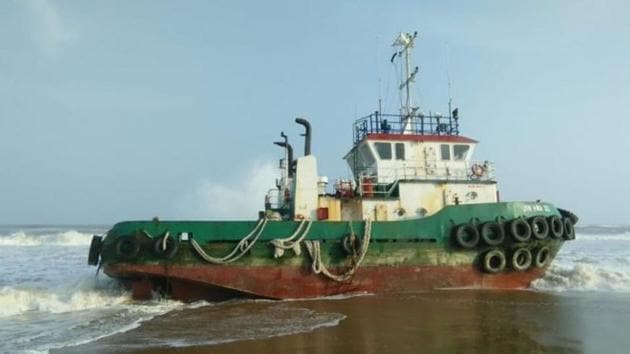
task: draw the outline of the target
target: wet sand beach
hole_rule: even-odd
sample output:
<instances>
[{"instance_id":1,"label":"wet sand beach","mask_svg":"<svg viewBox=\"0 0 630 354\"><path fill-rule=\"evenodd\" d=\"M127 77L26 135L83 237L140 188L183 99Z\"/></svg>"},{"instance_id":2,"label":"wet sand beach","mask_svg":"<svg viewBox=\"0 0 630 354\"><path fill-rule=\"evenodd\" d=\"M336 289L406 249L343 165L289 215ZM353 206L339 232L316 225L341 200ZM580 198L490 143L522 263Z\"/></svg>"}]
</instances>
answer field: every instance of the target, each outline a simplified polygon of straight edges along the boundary
<instances>
[{"instance_id":1,"label":"wet sand beach","mask_svg":"<svg viewBox=\"0 0 630 354\"><path fill-rule=\"evenodd\" d=\"M89 353L131 352L138 353L433 353L626 353L630 345L630 337L627 330L630 320L630 295L622 293L597 293L583 292L551 293L527 291L449 290L391 296L366 295L346 298L299 301L235 301L172 312L155 318L130 331L102 339L85 345L65 348L57 352Z\"/></svg>"}]
</instances>

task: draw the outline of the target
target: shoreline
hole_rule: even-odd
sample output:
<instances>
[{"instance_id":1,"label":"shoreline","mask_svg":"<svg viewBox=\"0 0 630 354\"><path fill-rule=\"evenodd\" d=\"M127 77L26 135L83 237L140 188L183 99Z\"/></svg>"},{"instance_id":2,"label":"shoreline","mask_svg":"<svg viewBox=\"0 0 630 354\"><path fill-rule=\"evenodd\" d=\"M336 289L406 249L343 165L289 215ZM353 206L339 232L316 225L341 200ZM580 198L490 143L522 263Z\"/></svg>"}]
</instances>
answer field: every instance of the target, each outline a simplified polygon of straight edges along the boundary
<instances>
[{"instance_id":1,"label":"shoreline","mask_svg":"<svg viewBox=\"0 0 630 354\"><path fill-rule=\"evenodd\" d=\"M51 351L51 353L119 352L136 353L280 353L456 353L463 352L496 353L575 353L599 351L609 353L619 351L630 343L623 333L630 320L628 311L630 300L622 295L596 293L560 294L535 291L440 290L386 297L373 295L334 299L287 301L237 301L172 312L155 318L130 331L104 338L88 344ZM273 334L267 326L296 326L319 316L329 322L316 328L317 321L301 328L294 328L295 334ZM229 341L212 345L211 341L221 339Z\"/></svg>"}]
</instances>

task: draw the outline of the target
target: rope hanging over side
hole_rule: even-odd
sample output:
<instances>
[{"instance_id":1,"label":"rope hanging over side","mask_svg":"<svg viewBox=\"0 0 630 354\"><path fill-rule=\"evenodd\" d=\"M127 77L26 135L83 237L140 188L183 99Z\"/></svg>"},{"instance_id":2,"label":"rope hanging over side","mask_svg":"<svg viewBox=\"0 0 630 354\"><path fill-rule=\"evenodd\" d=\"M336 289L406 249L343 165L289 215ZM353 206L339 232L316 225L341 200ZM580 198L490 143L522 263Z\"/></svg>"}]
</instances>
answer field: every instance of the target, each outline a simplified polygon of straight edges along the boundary
<instances>
[{"instance_id":1,"label":"rope hanging over side","mask_svg":"<svg viewBox=\"0 0 630 354\"><path fill-rule=\"evenodd\" d=\"M164 236L163 237L160 246L162 251L166 251L167 245L167 240L170 235L170 233L168 230Z\"/></svg>"},{"instance_id":2,"label":"rope hanging over side","mask_svg":"<svg viewBox=\"0 0 630 354\"><path fill-rule=\"evenodd\" d=\"M351 279L363 260L367 252L370 243L372 222L368 218L365 225L364 235L361 243L361 247L359 257L351 268L343 274L337 275L331 273L323 263L321 259L321 250L319 241L310 240L304 241L309 254L313 262L311 266L312 269L315 274L322 274L330 279L339 282L343 282Z\"/></svg>"},{"instance_id":3,"label":"rope hanging over side","mask_svg":"<svg viewBox=\"0 0 630 354\"><path fill-rule=\"evenodd\" d=\"M274 247L274 258L279 258L283 256L285 250L292 249L297 256L301 255L301 249L300 242L305 239L312 225L312 221L308 221L308 225L306 220L302 220L297 228L294 233L290 236L286 238L280 239L274 239L270 242ZM297 238L306 223L307 227L299 238Z\"/></svg>"},{"instance_id":4,"label":"rope hanging over side","mask_svg":"<svg viewBox=\"0 0 630 354\"><path fill-rule=\"evenodd\" d=\"M231 253L223 257L218 258L208 255L194 239L190 239L191 244L197 253L207 262L215 264L224 264L233 262L239 259L249 251L259 238L266 225L268 220L267 218L264 218L259 220L259 221L249 234L239 241Z\"/></svg>"}]
</instances>

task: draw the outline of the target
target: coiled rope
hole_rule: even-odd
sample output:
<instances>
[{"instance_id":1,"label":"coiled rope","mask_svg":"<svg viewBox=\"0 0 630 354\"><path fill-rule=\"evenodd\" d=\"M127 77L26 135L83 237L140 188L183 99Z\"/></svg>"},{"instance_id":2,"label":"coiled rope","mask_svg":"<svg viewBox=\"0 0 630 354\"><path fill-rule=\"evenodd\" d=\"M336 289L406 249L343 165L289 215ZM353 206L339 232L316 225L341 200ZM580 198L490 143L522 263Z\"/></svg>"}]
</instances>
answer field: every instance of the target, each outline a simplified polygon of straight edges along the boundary
<instances>
[{"instance_id":1,"label":"coiled rope","mask_svg":"<svg viewBox=\"0 0 630 354\"><path fill-rule=\"evenodd\" d=\"M274 258L281 258L286 250L292 249L297 257L301 255L301 248L300 244L306 237L312 225L312 221L308 221L304 219L300 223L294 233L290 236L286 238L280 239L273 239L272 241L268 242L274 246ZM306 228L299 238L297 238L304 226L307 225Z\"/></svg>"},{"instance_id":2,"label":"coiled rope","mask_svg":"<svg viewBox=\"0 0 630 354\"><path fill-rule=\"evenodd\" d=\"M372 223L370 219L367 219L365 226L364 235L361 243L361 247L359 257L351 268L343 274L337 275L331 273L323 263L321 259L321 250L319 241L309 240L304 241L305 245L312 260L313 261L311 267L315 274L321 274L337 282L343 282L351 279L354 274L362 262L367 252L370 243Z\"/></svg>"},{"instance_id":3,"label":"coiled rope","mask_svg":"<svg viewBox=\"0 0 630 354\"><path fill-rule=\"evenodd\" d=\"M268 219L262 217L249 234L239 241L231 253L223 257L219 258L214 257L207 254L197 242L193 239L190 240L191 244L197 253L207 262L215 264L224 264L233 262L239 259L249 251L259 238L267 223Z\"/></svg>"}]
</instances>

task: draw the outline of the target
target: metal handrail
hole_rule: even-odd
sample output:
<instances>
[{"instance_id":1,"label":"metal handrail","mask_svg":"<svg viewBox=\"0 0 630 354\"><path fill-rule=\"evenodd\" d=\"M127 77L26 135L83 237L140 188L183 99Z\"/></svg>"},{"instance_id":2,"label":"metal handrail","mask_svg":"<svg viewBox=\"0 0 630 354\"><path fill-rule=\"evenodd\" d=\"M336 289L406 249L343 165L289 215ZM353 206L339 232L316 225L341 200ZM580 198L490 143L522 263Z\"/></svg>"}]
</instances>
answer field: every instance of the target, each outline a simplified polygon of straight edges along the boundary
<instances>
[{"instance_id":1,"label":"metal handrail","mask_svg":"<svg viewBox=\"0 0 630 354\"><path fill-rule=\"evenodd\" d=\"M416 166L397 167L381 170L381 174L377 176L364 170L359 172L358 185L359 194L363 195L366 190L373 195L390 196L394 188L401 180L414 181L463 181L467 182L486 181L495 181L494 164L487 161L468 161L461 167L448 167L442 166L438 167ZM484 173L478 176L473 173L473 166L481 166Z\"/></svg>"},{"instance_id":2,"label":"metal handrail","mask_svg":"<svg viewBox=\"0 0 630 354\"><path fill-rule=\"evenodd\" d=\"M353 123L353 133L354 143L357 144L370 134L403 134L403 132L422 135L459 135L459 117L455 115L441 116L443 115L432 113L426 114L414 114L408 117L400 114L384 114L377 111L369 115L358 119ZM406 128L404 121L409 118L408 126Z\"/></svg>"}]
</instances>

